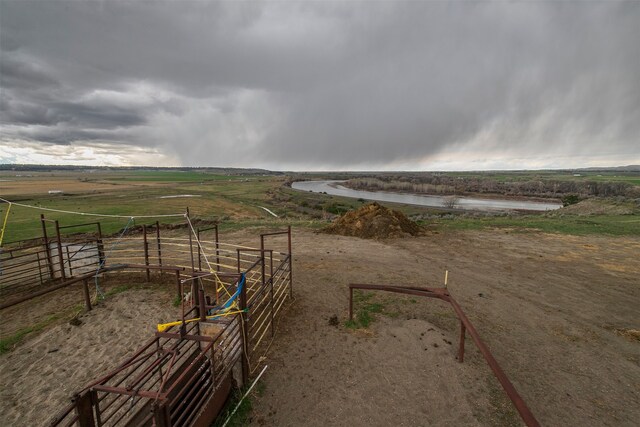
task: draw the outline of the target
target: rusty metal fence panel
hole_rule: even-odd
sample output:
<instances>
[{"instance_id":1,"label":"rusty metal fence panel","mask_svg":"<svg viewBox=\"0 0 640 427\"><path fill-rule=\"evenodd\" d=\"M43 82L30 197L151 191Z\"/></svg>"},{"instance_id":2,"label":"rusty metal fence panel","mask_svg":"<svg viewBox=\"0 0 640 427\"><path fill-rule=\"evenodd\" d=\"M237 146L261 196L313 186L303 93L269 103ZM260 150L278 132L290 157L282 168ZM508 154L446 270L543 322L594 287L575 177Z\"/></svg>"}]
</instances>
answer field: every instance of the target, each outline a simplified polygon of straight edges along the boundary
<instances>
[{"instance_id":1,"label":"rusty metal fence panel","mask_svg":"<svg viewBox=\"0 0 640 427\"><path fill-rule=\"evenodd\" d=\"M233 366L240 365L244 382L259 363L275 334L277 315L292 294L291 229L260 235L260 248L220 242L216 225L215 240L200 240L200 229L197 239L161 236L157 222L155 231L142 225L142 234L123 237L103 237L97 222L98 235L62 235L60 230L74 226L63 227L42 217L44 238L14 244L0 252L0 310L57 289L80 283L88 311L92 308L88 287L88 282L105 273L113 274L130 269L146 272L148 282L152 271L175 273L178 295L182 298L189 293L191 306L181 324L155 334L154 338L112 372L95 381L75 395L72 401L49 425L110 426L154 425L171 426L206 425L217 413L229 393ZM205 315L227 301L238 290L241 274L245 279L237 313L208 320ZM285 239L284 248L267 247L265 240ZM55 224L55 237L48 236L45 221ZM188 316L199 317L198 321L183 322Z\"/></svg>"}]
</instances>

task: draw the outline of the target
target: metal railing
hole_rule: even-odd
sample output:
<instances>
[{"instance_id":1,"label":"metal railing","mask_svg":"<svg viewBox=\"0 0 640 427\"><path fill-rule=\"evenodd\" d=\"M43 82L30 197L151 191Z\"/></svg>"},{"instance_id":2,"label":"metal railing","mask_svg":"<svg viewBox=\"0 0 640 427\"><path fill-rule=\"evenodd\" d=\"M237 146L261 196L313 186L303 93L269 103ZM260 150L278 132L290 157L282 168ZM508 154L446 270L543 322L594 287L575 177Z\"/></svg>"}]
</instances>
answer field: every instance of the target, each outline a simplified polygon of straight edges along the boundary
<instances>
[{"instance_id":1,"label":"metal railing","mask_svg":"<svg viewBox=\"0 0 640 427\"><path fill-rule=\"evenodd\" d=\"M220 242L216 225L214 242L161 236L159 229L143 226L142 234L120 238L104 237L100 235L63 236L60 230L65 228L55 222L56 236L50 239L43 225L43 238L27 243L16 244L0 253L1 274L0 278L1 310L74 284L80 284L87 309L91 311L92 303L89 294L89 283L94 277L133 269L145 273L148 281L152 272L170 272L175 274L177 294L182 298L190 293L189 306L178 325L156 332L153 338L115 369L76 393L70 403L49 423L53 426L117 426L140 425L173 426L208 425L216 416L227 398L231 388L234 366L239 366L243 382L247 381L251 372L257 368L260 358L268 348L265 337L274 337L276 317L292 293L291 229L260 235L260 249ZM238 293L237 312L211 319L207 314L213 312ZM273 235L287 238L280 250L264 245ZM242 275L246 278L241 293L237 292Z\"/></svg>"}]
</instances>

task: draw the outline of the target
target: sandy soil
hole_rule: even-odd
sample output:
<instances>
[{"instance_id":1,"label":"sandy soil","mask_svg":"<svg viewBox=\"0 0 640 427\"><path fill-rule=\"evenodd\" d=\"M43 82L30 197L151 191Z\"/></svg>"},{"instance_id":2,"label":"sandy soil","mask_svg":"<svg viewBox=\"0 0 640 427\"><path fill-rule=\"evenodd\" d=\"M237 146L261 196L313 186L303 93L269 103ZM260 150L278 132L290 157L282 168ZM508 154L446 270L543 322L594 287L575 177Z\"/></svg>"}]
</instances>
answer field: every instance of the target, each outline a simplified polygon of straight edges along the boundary
<instances>
[{"instance_id":1,"label":"sandy soil","mask_svg":"<svg viewBox=\"0 0 640 427\"><path fill-rule=\"evenodd\" d=\"M151 338L157 324L174 318L176 309L171 306L169 297L166 293L150 289L136 289L113 295L98 305L90 312L81 315L79 319L82 323L75 327L67 322L58 324L20 346L15 350L0 357L0 426L30 426L43 425L70 402L70 397L92 380L106 373ZM6 319L3 315L3 324Z\"/></svg>"},{"instance_id":2,"label":"sandy soil","mask_svg":"<svg viewBox=\"0 0 640 427\"><path fill-rule=\"evenodd\" d=\"M449 307L441 302L381 293L371 298L385 308L368 329L355 331L344 327L348 306L346 285L351 282L409 284L440 287L445 269L450 270L448 286L542 425L632 426L640 416L640 343L616 334L616 328L640 329L640 262L640 238L579 237L503 231L435 234L414 238L373 241L294 230L294 300L280 320L277 335L264 363L270 365L253 400L252 425L517 425L519 419L470 339L464 365L455 360L458 325ZM0 425L41 425L71 393L114 365L151 335L154 325L169 316L171 295L142 289L113 295L103 306L82 317L82 326L56 325L0 357ZM255 243L255 231L245 231L226 236L226 241ZM17 313L2 312L3 330L11 330L14 322L24 322ZM74 290L74 302L82 302L80 290ZM330 325L329 318L338 315L339 325Z\"/></svg>"}]
</instances>

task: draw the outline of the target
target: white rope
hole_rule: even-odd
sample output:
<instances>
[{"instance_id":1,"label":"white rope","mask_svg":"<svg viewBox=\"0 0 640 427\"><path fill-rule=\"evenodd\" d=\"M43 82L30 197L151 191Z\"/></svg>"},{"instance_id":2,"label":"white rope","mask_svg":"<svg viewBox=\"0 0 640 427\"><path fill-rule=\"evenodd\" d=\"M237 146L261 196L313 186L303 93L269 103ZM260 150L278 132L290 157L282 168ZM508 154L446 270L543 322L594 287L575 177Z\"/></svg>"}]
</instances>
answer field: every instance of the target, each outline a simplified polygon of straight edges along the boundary
<instances>
[{"instance_id":1,"label":"white rope","mask_svg":"<svg viewBox=\"0 0 640 427\"><path fill-rule=\"evenodd\" d=\"M247 391L240 400L237 405L233 411L229 416L224 423L222 427L226 427L229 422L240 406L246 397L251 391L260 378L269 366L267 365L266 364Z\"/></svg>"},{"instance_id":2,"label":"white rope","mask_svg":"<svg viewBox=\"0 0 640 427\"><path fill-rule=\"evenodd\" d=\"M221 287L230 298L231 295L218 275L215 269L211 265L205 252L194 228L190 220L189 214L184 215L191 230L198 246L200 249L200 251L204 257L206 263L209 268L209 272L214 276L216 283L216 287L218 291ZM236 302L233 303L236 304Z\"/></svg>"},{"instance_id":3,"label":"white rope","mask_svg":"<svg viewBox=\"0 0 640 427\"><path fill-rule=\"evenodd\" d=\"M197 234L190 220L189 216L185 214L185 217L195 238L197 244L200 249L201 252L204 257L205 261L209 267L210 273L214 274L217 279L217 275L211 265L201 244L199 238L198 240Z\"/></svg>"},{"instance_id":4,"label":"white rope","mask_svg":"<svg viewBox=\"0 0 640 427\"><path fill-rule=\"evenodd\" d=\"M27 208L46 211L78 215L85 216L108 217L113 218L123 218L127 219L134 218L149 218L172 217L183 217L186 215L184 213L180 214L170 214L148 215L125 215L103 214L80 212L62 210L58 209L46 208L35 206L18 203L9 201L3 198L0 198L0 201Z\"/></svg>"}]
</instances>

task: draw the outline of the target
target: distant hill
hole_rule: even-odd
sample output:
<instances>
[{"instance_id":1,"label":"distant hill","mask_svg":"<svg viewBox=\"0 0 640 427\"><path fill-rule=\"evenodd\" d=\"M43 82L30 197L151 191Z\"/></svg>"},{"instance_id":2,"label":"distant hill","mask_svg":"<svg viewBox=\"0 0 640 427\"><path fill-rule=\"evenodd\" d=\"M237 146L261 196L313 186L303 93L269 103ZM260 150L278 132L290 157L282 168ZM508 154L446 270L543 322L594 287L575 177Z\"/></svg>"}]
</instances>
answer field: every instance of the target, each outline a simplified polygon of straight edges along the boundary
<instances>
[{"instance_id":1,"label":"distant hill","mask_svg":"<svg viewBox=\"0 0 640 427\"><path fill-rule=\"evenodd\" d=\"M0 171L29 171L33 172L54 171L73 171L92 170L115 171L173 171L200 172L216 174L237 175L282 175L282 172L275 172L263 169L253 168L204 167L160 167L138 166L123 167L101 166L52 165L16 164L0 164Z\"/></svg>"},{"instance_id":2,"label":"distant hill","mask_svg":"<svg viewBox=\"0 0 640 427\"><path fill-rule=\"evenodd\" d=\"M586 168L574 169L572 170L578 171L582 170L587 171L592 171L613 172L617 171L624 172L640 172L640 165L626 165L628 166L606 167L592 167Z\"/></svg>"}]
</instances>

